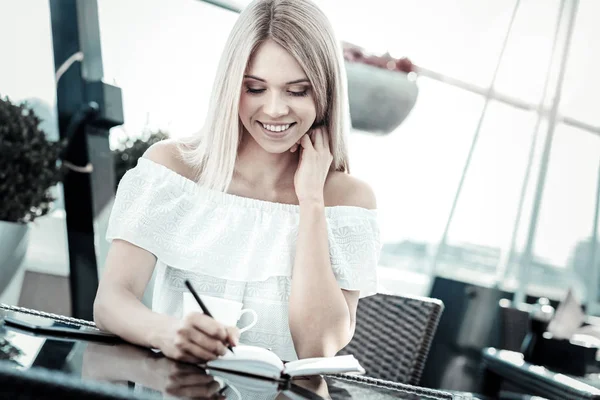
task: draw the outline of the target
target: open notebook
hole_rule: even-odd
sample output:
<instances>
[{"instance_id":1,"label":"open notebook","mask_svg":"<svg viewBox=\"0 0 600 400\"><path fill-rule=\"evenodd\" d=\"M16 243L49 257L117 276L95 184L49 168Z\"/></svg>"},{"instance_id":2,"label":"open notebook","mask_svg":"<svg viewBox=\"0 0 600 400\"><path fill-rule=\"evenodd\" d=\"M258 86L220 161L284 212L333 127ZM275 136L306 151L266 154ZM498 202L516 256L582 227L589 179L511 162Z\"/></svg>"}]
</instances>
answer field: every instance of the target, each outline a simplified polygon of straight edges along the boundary
<instances>
[{"instance_id":1,"label":"open notebook","mask_svg":"<svg viewBox=\"0 0 600 400\"><path fill-rule=\"evenodd\" d=\"M229 352L225 355L206 363L206 367L210 369L216 369L248 374L270 379L278 380L291 377L338 373L351 373L364 374L365 371L353 355L304 359L285 363L272 351L257 346L239 345L234 348L234 353Z\"/></svg>"}]
</instances>

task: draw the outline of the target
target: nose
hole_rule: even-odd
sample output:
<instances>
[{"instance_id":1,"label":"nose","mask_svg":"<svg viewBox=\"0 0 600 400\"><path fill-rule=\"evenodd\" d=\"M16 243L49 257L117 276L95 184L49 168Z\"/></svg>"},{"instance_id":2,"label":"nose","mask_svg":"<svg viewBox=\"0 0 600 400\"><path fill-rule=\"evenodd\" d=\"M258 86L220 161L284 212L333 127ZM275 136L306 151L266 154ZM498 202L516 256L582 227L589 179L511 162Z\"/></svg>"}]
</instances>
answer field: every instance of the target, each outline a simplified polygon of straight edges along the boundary
<instances>
[{"instance_id":1,"label":"nose","mask_svg":"<svg viewBox=\"0 0 600 400\"><path fill-rule=\"evenodd\" d=\"M281 98L278 92L272 92L266 102L264 106L264 113L270 117L275 119L287 115L289 112L289 108L285 100Z\"/></svg>"}]
</instances>

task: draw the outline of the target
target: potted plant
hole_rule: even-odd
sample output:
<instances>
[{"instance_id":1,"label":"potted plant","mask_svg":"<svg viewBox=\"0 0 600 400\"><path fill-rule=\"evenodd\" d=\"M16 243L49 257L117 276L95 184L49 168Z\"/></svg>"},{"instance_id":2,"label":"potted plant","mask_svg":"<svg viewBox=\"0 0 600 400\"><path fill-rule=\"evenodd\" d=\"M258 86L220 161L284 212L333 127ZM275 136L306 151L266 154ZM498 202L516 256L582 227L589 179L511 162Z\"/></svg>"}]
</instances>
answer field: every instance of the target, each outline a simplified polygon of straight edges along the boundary
<instances>
[{"instance_id":1,"label":"potted plant","mask_svg":"<svg viewBox=\"0 0 600 400\"><path fill-rule=\"evenodd\" d=\"M0 98L0 271L0 293L2 293L19 267L25 255L28 243L29 223L49 212L54 198L49 190L61 180L62 169L59 163L60 155L65 146L64 141L56 142L47 140L45 132L40 127L40 120L32 109L25 104L14 104L7 98Z\"/></svg>"},{"instance_id":2,"label":"potted plant","mask_svg":"<svg viewBox=\"0 0 600 400\"><path fill-rule=\"evenodd\" d=\"M115 171L115 183L117 186L124 175L128 170L136 166L138 160L150 146L169 137L168 133L160 129L156 131L148 130L144 131L140 137L124 136L118 139L118 143L117 148L113 151Z\"/></svg>"},{"instance_id":3,"label":"potted plant","mask_svg":"<svg viewBox=\"0 0 600 400\"><path fill-rule=\"evenodd\" d=\"M405 57L397 59L387 53L381 56L367 53L363 48L344 42L344 56L348 80L348 90L352 128L376 134L388 134L398 127L411 111L416 101L418 90L416 83L416 68L410 60Z\"/></svg>"}]
</instances>

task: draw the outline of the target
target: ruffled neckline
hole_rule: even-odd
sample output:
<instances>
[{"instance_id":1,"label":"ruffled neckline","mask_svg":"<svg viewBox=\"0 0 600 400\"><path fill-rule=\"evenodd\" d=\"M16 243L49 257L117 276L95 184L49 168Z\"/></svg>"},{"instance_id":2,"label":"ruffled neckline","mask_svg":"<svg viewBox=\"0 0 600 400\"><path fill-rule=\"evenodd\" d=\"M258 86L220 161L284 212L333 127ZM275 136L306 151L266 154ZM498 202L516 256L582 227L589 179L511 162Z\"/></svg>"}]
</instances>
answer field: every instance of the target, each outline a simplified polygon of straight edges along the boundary
<instances>
[{"instance_id":1,"label":"ruffled neckline","mask_svg":"<svg viewBox=\"0 0 600 400\"><path fill-rule=\"evenodd\" d=\"M300 206L295 204L290 204L245 197L207 188L163 165L147 158L141 156L135 169L139 169L148 174L158 181L168 180L179 187L186 193L193 195L200 195L210 201L216 202L222 205L236 207L252 209L256 209L268 212L275 211L281 211L298 214L300 210ZM327 217L344 216L353 216L373 218L377 218L377 210L354 206L326 206L325 211Z\"/></svg>"}]
</instances>

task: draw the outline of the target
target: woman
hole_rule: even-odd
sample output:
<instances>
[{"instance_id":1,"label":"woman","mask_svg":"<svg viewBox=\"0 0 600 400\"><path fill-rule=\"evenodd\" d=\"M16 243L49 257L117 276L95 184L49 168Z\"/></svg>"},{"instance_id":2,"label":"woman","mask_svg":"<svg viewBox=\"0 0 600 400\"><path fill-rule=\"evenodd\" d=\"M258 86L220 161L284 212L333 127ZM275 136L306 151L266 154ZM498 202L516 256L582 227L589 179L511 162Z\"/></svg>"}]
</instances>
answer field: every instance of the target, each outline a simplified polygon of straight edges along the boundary
<instances>
[{"instance_id":1,"label":"woman","mask_svg":"<svg viewBox=\"0 0 600 400\"><path fill-rule=\"evenodd\" d=\"M345 76L341 51L325 16L310 0L255 0L242 12L231 33L219 65L206 123L201 135L184 142L165 141L152 146L120 183L106 238L112 242L93 311L97 325L134 343L159 349L169 357L190 362L212 359L224 353L228 343L236 344L239 336L235 327L225 327L198 312L182 316L183 280L190 279L200 293L239 301L258 312L258 324L241 336L240 342L270 348L284 360L334 355L352 339L358 298L376 292L376 266L380 248L375 198L369 186L349 175L345 139L349 118ZM157 272L151 311L139 301L156 265Z\"/></svg>"}]
</instances>

